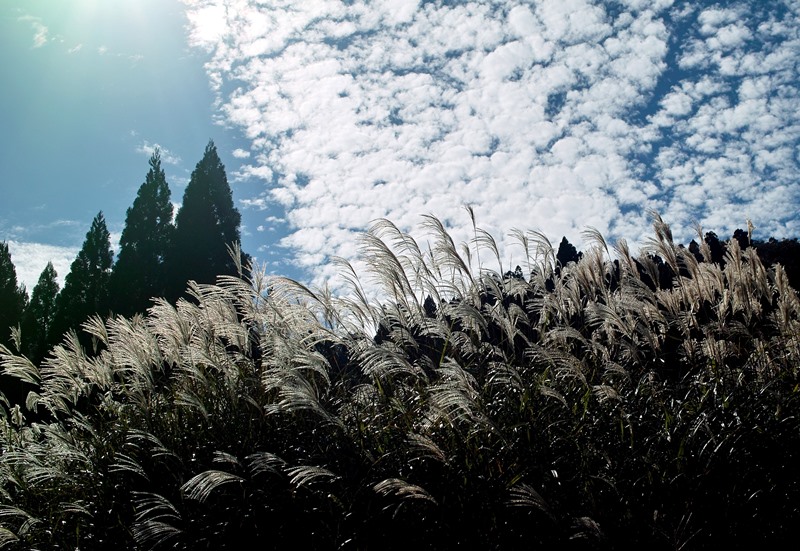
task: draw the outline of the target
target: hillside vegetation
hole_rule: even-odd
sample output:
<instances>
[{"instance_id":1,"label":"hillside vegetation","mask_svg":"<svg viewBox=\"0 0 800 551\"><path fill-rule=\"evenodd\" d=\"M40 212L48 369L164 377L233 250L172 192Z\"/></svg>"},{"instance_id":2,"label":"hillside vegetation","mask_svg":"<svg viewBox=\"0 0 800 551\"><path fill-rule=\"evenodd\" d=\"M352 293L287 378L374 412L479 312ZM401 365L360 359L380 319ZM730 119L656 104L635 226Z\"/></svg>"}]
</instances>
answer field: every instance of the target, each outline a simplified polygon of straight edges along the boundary
<instances>
[{"instance_id":1,"label":"hillside vegetation","mask_svg":"<svg viewBox=\"0 0 800 551\"><path fill-rule=\"evenodd\" d=\"M0 421L0 549L242 549L256 541L263 549L620 549L646 545L651 549L751 548L755 543L787 548L800 519L800 303L781 264L766 268L753 247L743 250L736 238L728 242L722 266L702 240L698 255L674 244L668 226L655 214L647 252L633 259L625 242L610 247L596 230L585 233L592 246L576 261L562 266L543 233L514 232L526 259L516 271L502 264L492 236L476 228L474 242L459 248L436 218L426 218L427 240L424 247L384 220L364 234L362 253L369 272L357 274L346 261L339 261L351 291L340 296L240 267L247 279L224 275L216 285L191 285L188 298L156 301L145 316L93 318L83 326L94 346L84 351L73 333L39 366L3 348L0 352L3 373L37 389ZM379 303L369 301L361 281L381 290Z\"/></svg>"}]
</instances>

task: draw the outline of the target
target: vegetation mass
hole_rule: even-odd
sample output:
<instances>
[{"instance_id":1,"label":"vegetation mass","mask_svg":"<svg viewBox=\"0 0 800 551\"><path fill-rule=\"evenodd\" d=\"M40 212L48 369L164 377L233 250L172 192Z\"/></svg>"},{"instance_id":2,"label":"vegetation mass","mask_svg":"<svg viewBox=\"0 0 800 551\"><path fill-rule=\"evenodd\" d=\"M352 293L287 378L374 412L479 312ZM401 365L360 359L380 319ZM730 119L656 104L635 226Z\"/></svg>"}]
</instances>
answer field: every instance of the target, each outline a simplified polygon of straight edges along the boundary
<instances>
[{"instance_id":1,"label":"vegetation mass","mask_svg":"<svg viewBox=\"0 0 800 551\"><path fill-rule=\"evenodd\" d=\"M8 401L0 429L0 549L237 549L255 542L265 549L452 549L610 549L646 545L654 549L750 548L755 544L789 547L800 515L800 377L800 301L782 264L766 265L746 233L721 244L704 235L688 249L674 243L668 226L654 213L654 235L641 255L633 258L625 241L610 246L598 231L586 230L590 248L581 255L564 240L557 251L541 232L514 232L525 261L513 271L505 268L492 236L476 227L473 242L457 247L439 219L425 217L428 239L425 247L387 221L377 221L363 236L362 251L368 272L360 274L345 260L338 260L350 290L336 295L284 278L267 276L233 246L234 275L219 275L215 284L190 282L187 294L175 301L156 299L143 315L92 317L81 326L87 347L73 330L39 365L5 345L0 348L2 374L31 388L22 404ZM379 301L369 299L366 287L380 289Z\"/></svg>"}]
</instances>

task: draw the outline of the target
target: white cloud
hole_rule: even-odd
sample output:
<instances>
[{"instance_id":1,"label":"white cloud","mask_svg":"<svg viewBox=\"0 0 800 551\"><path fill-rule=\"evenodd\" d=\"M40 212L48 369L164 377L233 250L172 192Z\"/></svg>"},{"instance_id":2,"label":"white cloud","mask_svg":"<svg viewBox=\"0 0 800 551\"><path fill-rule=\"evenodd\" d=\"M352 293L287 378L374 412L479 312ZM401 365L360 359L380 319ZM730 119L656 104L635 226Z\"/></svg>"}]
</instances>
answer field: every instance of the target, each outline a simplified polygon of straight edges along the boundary
<instances>
[{"instance_id":1,"label":"white cloud","mask_svg":"<svg viewBox=\"0 0 800 551\"><path fill-rule=\"evenodd\" d=\"M191 8L187 13L189 20L189 26L191 33L191 40L193 45L203 47L209 50L213 49L225 35L228 30L226 18L227 10L223 4L217 4L200 1L184 2Z\"/></svg>"},{"instance_id":2,"label":"white cloud","mask_svg":"<svg viewBox=\"0 0 800 551\"><path fill-rule=\"evenodd\" d=\"M42 23L41 18L28 15L23 15L18 18L18 20L28 22L34 31L33 42L33 48L39 48L45 45L49 40L49 29Z\"/></svg>"},{"instance_id":3,"label":"white cloud","mask_svg":"<svg viewBox=\"0 0 800 551\"><path fill-rule=\"evenodd\" d=\"M79 248L55 246L32 242L24 242L9 240L8 244L10 253L15 267L18 281L26 286L29 296L48 262L52 262L58 276L59 285L63 287L65 278L69 271L71 265L77 255Z\"/></svg>"},{"instance_id":4,"label":"white cloud","mask_svg":"<svg viewBox=\"0 0 800 551\"><path fill-rule=\"evenodd\" d=\"M119 252L119 244L121 237L121 232L109 232L109 240L110 248L116 256Z\"/></svg>"},{"instance_id":5,"label":"white cloud","mask_svg":"<svg viewBox=\"0 0 800 551\"><path fill-rule=\"evenodd\" d=\"M136 147L136 152L145 154L151 157L157 148L160 152L161 161L166 164L175 165L179 165L182 161L180 157L157 143L151 143L146 140L144 140L141 144Z\"/></svg>"},{"instance_id":6,"label":"white cloud","mask_svg":"<svg viewBox=\"0 0 800 551\"><path fill-rule=\"evenodd\" d=\"M226 122L240 128L249 141L252 158L236 177L264 179L266 193L247 201L256 208L272 200L285 207L291 233L281 242L296 251L296 264L315 269L317 284L334 272L330 266L318 267L330 255L353 256L358 233L377 217L388 217L405 230L416 230L423 214L431 212L449 224L456 239L469 240L472 230L461 205L472 204L480 224L493 232L503 248L510 246L510 228L540 228L557 240L562 235L579 245L579 231L591 224L609 236L640 242L646 232L646 209L659 208L679 239L690 239L693 219L723 235L738 227L746 215L754 219L765 232L787 229L800 234L797 143L800 139L800 103L795 63L800 53L799 16L791 10L755 11L742 2L723 9L689 10L666 1L656 3L633 0L609 10L610 3L581 0L544 0L535 3L501 0L464 3L372 2L277 2L186 0L191 44L205 49L210 57L206 67Z\"/></svg>"},{"instance_id":7,"label":"white cloud","mask_svg":"<svg viewBox=\"0 0 800 551\"><path fill-rule=\"evenodd\" d=\"M251 157L250 156L250 152L240 148L238 148L233 150L232 155L236 158L242 159Z\"/></svg>"},{"instance_id":8,"label":"white cloud","mask_svg":"<svg viewBox=\"0 0 800 551\"><path fill-rule=\"evenodd\" d=\"M258 210L265 210L267 207L267 201L264 197L262 197L251 199L242 199L238 202L245 208L254 208Z\"/></svg>"}]
</instances>

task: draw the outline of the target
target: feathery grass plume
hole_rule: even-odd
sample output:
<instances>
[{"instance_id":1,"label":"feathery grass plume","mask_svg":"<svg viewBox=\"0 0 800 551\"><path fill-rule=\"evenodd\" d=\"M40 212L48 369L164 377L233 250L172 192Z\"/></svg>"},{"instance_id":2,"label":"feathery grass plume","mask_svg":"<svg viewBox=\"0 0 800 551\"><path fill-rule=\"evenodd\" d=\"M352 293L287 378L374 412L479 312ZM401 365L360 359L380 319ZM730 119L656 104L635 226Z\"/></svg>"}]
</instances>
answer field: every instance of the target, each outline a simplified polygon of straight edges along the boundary
<instances>
[{"instance_id":1,"label":"feathery grass plume","mask_svg":"<svg viewBox=\"0 0 800 551\"><path fill-rule=\"evenodd\" d=\"M156 391L156 378L165 378L164 362L157 338L148 328L141 316L135 316L131 319L113 317L106 321L107 349L104 353L114 373L120 376L119 381L129 399L136 402L143 412L153 408Z\"/></svg>"},{"instance_id":2,"label":"feathery grass plume","mask_svg":"<svg viewBox=\"0 0 800 551\"><path fill-rule=\"evenodd\" d=\"M414 294L414 290L406 274L404 266L408 261L401 261L391 248L380 236L382 226L373 224L366 233L361 235L361 246L364 261L369 267L368 273L371 279L387 297L390 302L402 306L408 310L418 308L417 298Z\"/></svg>"},{"instance_id":3,"label":"feathery grass plume","mask_svg":"<svg viewBox=\"0 0 800 551\"><path fill-rule=\"evenodd\" d=\"M597 249L602 252L604 251L606 256L610 254L608 245L604 237L600 231L593 227L589 227L580 233L587 243L595 245L590 248Z\"/></svg>"},{"instance_id":4,"label":"feathery grass plume","mask_svg":"<svg viewBox=\"0 0 800 551\"><path fill-rule=\"evenodd\" d=\"M4 504L0 504L0 521L7 526L3 526L4 534L2 538L6 545L13 545L39 524L41 521L20 508ZM7 528L14 525L14 529Z\"/></svg>"},{"instance_id":5,"label":"feathery grass plume","mask_svg":"<svg viewBox=\"0 0 800 551\"><path fill-rule=\"evenodd\" d=\"M670 268L674 274L679 274L680 270L678 254L678 250L673 241L672 233L667 223L663 220L658 212L654 211L649 212L652 221L652 225L655 232L655 237L649 237L646 242L646 249L662 258Z\"/></svg>"},{"instance_id":6,"label":"feathery grass plume","mask_svg":"<svg viewBox=\"0 0 800 551\"><path fill-rule=\"evenodd\" d=\"M137 543L151 549L155 549L166 542L178 536L183 532L174 525L182 521L180 511L167 499L163 496L152 492L133 492L135 515L135 522L132 527L133 537Z\"/></svg>"},{"instance_id":7,"label":"feathery grass plume","mask_svg":"<svg viewBox=\"0 0 800 551\"><path fill-rule=\"evenodd\" d=\"M98 342L97 354L86 356L73 334L54 350L40 372L8 350L0 351L5 371L40 387L28 399L48 421L39 423L12 413L0 423L0 544L13 548L89 547L102 539L127 548L238 548L267 534L274 548L370 548L400 533L431 548L557 546L575 542L664 547L768 542L779 548L792 534L800 485L790 466L800 460L798 377L800 303L781 266L766 270L754 251L729 245L724 267L700 262L674 244L668 227L656 216L651 250L666 260L668 268L647 257L634 258L623 241L615 244L616 264L602 235L589 228L590 249L578 263L558 267L552 247L543 232L513 233L525 251L526 274L496 272L481 264L497 254L496 241L476 226L462 253L439 221L427 216L422 226L432 234L428 251L388 221L375 221L362 247L376 259L361 275L345 260L339 264L350 287L344 297L248 269L248 279L224 277L214 285L191 285L188 297L174 306L157 299L144 317L93 319L85 326ZM384 295L374 295L361 282L380 281ZM662 274L674 283L662 289Z\"/></svg>"},{"instance_id":8,"label":"feathery grass plume","mask_svg":"<svg viewBox=\"0 0 800 551\"><path fill-rule=\"evenodd\" d=\"M331 261L333 265L338 267L341 276L344 281L345 297L349 296L351 298L340 298L341 308L332 307L330 317L338 322L338 327L349 333L358 333L364 331L375 332L380 322L380 316L375 310L352 264L346 260L338 257L333 257Z\"/></svg>"},{"instance_id":9,"label":"feathery grass plume","mask_svg":"<svg viewBox=\"0 0 800 551\"><path fill-rule=\"evenodd\" d=\"M430 215L424 215L422 227L433 234L433 244L431 251L432 273L436 274L440 294L443 298L448 297L462 299L472 294L472 290L476 289L475 282L470 265L458 252L456 245L440 220Z\"/></svg>"},{"instance_id":10,"label":"feathery grass plume","mask_svg":"<svg viewBox=\"0 0 800 551\"><path fill-rule=\"evenodd\" d=\"M70 331L65 336L63 343L55 346L51 352L50 356L45 359L40 370L42 390L39 394L35 405L43 407L50 415L69 415L72 409L82 397L87 397L97 384L99 390L105 390L110 380L104 365L100 362L92 362L86 355L81 346L76 331Z\"/></svg>"},{"instance_id":11,"label":"feathery grass plume","mask_svg":"<svg viewBox=\"0 0 800 551\"><path fill-rule=\"evenodd\" d=\"M245 458L249 472L254 476L266 473L275 475L279 475L286 465L285 461L273 453L261 451L251 454Z\"/></svg>"},{"instance_id":12,"label":"feathery grass plume","mask_svg":"<svg viewBox=\"0 0 800 551\"><path fill-rule=\"evenodd\" d=\"M412 433L407 436L407 442L411 453L414 459L425 458L433 460L443 464L447 462L447 458L442 448L428 436L416 433Z\"/></svg>"},{"instance_id":13,"label":"feathery grass plume","mask_svg":"<svg viewBox=\"0 0 800 551\"><path fill-rule=\"evenodd\" d=\"M530 247L531 243L529 238L524 231L517 228L512 228L509 233L509 236L513 238L522 247L524 254L525 274L531 275L533 262L532 252Z\"/></svg>"},{"instance_id":14,"label":"feathery grass plume","mask_svg":"<svg viewBox=\"0 0 800 551\"><path fill-rule=\"evenodd\" d=\"M136 543L142 546L146 549L157 549L167 542L181 535L182 531L166 521L147 519L135 523L132 528L132 535Z\"/></svg>"},{"instance_id":15,"label":"feathery grass plume","mask_svg":"<svg viewBox=\"0 0 800 551\"><path fill-rule=\"evenodd\" d=\"M713 263L713 259L712 254L710 247L706 241L704 237L704 233L702 227L698 222L694 222L693 227L697 236L697 242L699 245L699 249L704 262L707 263Z\"/></svg>"},{"instance_id":16,"label":"feathery grass plume","mask_svg":"<svg viewBox=\"0 0 800 551\"><path fill-rule=\"evenodd\" d=\"M382 383L387 382L406 376L413 380L426 378L422 368L409 361L407 353L408 349L390 341L376 346L366 346L361 348L356 357L364 374Z\"/></svg>"},{"instance_id":17,"label":"feathery grass plume","mask_svg":"<svg viewBox=\"0 0 800 551\"><path fill-rule=\"evenodd\" d=\"M4 345L0 344L0 373L17 379L33 386L38 386L41 381L41 375L37 366L24 356L19 356L8 349Z\"/></svg>"},{"instance_id":18,"label":"feathery grass plume","mask_svg":"<svg viewBox=\"0 0 800 551\"><path fill-rule=\"evenodd\" d=\"M420 306L419 299L426 295L433 296L436 301L440 300L434 277L425 255L417 242L412 236L399 230L390 220L380 219L374 222L370 229L378 238L397 251L396 257L405 273L405 277L409 284L409 288L416 300L416 307Z\"/></svg>"},{"instance_id":19,"label":"feathery grass plume","mask_svg":"<svg viewBox=\"0 0 800 551\"><path fill-rule=\"evenodd\" d=\"M10 530L0 526L0 549L4 549L15 545L19 541L19 537Z\"/></svg>"},{"instance_id":20,"label":"feathery grass plume","mask_svg":"<svg viewBox=\"0 0 800 551\"><path fill-rule=\"evenodd\" d=\"M621 269L623 270L623 281L633 278L637 281L641 281L638 269L635 261L631 253L629 245L625 239L620 239L615 242L613 247L620 262Z\"/></svg>"},{"instance_id":21,"label":"feathery grass plume","mask_svg":"<svg viewBox=\"0 0 800 551\"><path fill-rule=\"evenodd\" d=\"M476 250L487 249L494 257L497 263L497 273L505 273L499 248L493 236L487 231L481 228L475 227L475 237L473 242ZM488 271L492 273L496 271L483 268L480 271Z\"/></svg>"},{"instance_id":22,"label":"feathery grass plume","mask_svg":"<svg viewBox=\"0 0 800 551\"><path fill-rule=\"evenodd\" d=\"M507 503L511 507L522 507L535 509L545 514L553 520L555 520L546 501L534 488L527 484L523 483L518 483L508 490L509 495Z\"/></svg>"},{"instance_id":23,"label":"feathery grass plume","mask_svg":"<svg viewBox=\"0 0 800 551\"><path fill-rule=\"evenodd\" d=\"M213 493L223 486L233 483L241 483L244 479L229 472L217 470L207 470L196 475L181 486L181 492L189 499L205 502Z\"/></svg>"},{"instance_id":24,"label":"feathery grass plume","mask_svg":"<svg viewBox=\"0 0 800 551\"><path fill-rule=\"evenodd\" d=\"M508 357L506 361L514 361L515 353L515 346L519 340L524 348L529 347L531 343L523 330L529 327L529 322L527 316L522 308L517 303L511 303L507 308L503 306L502 302L498 300L493 306L486 306L487 315L488 319L495 327L499 327L502 332L502 340L499 344L501 348L507 347L512 353L512 357Z\"/></svg>"},{"instance_id":25,"label":"feathery grass plume","mask_svg":"<svg viewBox=\"0 0 800 551\"><path fill-rule=\"evenodd\" d=\"M385 496L394 496L404 500L417 500L419 499L427 501L438 506L436 499L426 490L420 486L412 484L404 480L396 478L388 478L376 484L373 488L376 493Z\"/></svg>"},{"instance_id":26,"label":"feathery grass plume","mask_svg":"<svg viewBox=\"0 0 800 551\"><path fill-rule=\"evenodd\" d=\"M305 465L285 469L290 479L290 483L297 488L305 486L315 483L325 481L333 481L339 479L340 477L328 469L319 466L311 465Z\"/></svg>"},{"instance_id":27,"label":"feathery grass plume","mask_svg":"<svg viewBox=\"0 0 800 551\"><path fill-rule=\"evenodd\" d=\"M451 358L445 358L445 362L437 369L438 381L429 387L428 405L430 406L429 419L440 420L453 427L471 427L479 430L480 426L488 421L482 408L479 388L476 379Z\"/></svg>"}]
</instances>

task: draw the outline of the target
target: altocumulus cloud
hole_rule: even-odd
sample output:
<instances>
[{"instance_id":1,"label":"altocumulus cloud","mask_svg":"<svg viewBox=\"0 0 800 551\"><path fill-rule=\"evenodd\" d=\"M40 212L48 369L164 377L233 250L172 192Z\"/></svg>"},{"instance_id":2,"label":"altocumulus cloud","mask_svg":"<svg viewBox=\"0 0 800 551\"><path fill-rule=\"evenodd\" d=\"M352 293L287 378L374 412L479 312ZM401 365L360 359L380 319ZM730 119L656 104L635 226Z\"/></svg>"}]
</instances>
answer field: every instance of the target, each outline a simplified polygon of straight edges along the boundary
<instances>
[{"instance_id":1,"label":"altocumulus cloud","mask_svg":"<svg viewBox=\"0 0 800 551\"><path fill-rule=\"evenodd\" d=\"M334 272L324 264L329 255L354 256L356 237L374 218L387 217L408 231L418 226L421 214L434 213L450 227L456 239L469 240L473 231L462 204L472 204L479 223L507 249L510 229L541 229L556 240L563 234L575 242L588 225L611 237L640 242L648 226L647 209L658 209L681 240L691 239L693 222L727 235L753 218L761 235L798 236L800 103L797 64L800 57L800 5L796 2L674 2L670 0L626 0L602 2L579 0L428 2L414 0L297 2L293 0L186 0L191 44L209 52L207 70L224 118L248 137L252 154L239 174L265 179L265 192L249 204L281 203L290 232L283 242L295 250L297 263L313 270L319 283ZM520 253L508 248L506 257Z\"/></svg>"}]
</instances>

